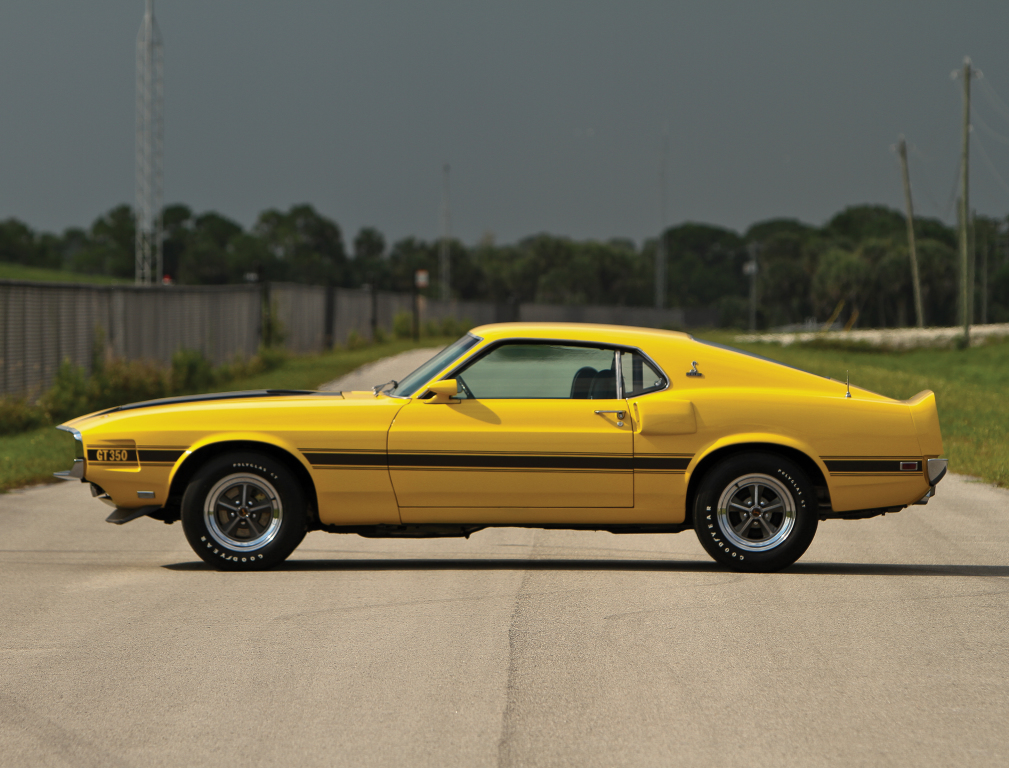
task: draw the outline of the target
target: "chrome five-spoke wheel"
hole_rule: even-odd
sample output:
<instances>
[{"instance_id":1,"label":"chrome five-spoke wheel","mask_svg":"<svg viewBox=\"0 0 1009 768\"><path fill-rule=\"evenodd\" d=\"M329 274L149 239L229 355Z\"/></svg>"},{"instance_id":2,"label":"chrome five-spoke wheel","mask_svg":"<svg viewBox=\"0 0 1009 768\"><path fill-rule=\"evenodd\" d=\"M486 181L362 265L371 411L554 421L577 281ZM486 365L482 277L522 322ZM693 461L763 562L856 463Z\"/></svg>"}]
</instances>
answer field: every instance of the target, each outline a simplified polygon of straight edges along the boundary
<instances>
[{"instance_id":1,"label":"chrome five-spoke wheel","mask_svg":"<svg viewBox=\"0 0 1009 768\"><path fill-rule=\"evenodd\" d=\"M724 536L740 549L751 552L758 552L770 549L788 537L795 522L796 513L792 496L781 482L766 474L755 473L740 477L723 490L717 506L719 522Z\"/></svg>"},{"instance_id":2,"label":"chrome five-spoke wheel","mask_svg":"<svg viewBox=\"0 0 1009 768\"><path fill-rule=\"evenodd\" d=\"M269 543L276 537L283 521L283 506L275 487L264 478L253 474L238 473L229 475L220 479L207 494L204 509L204 519L207 531L217 543L229 548L239 550L257 549Z\"/></svg>"},{"instance_id":3,"label":"chrome five-spoke wheel","mask_svg":"<svg viewBox=\"0 0 1009 768\"><path fill-rule=\"evenodd\" d=\"M815 535L818 519L816 490L804 469L785 456L771 452L753 451L730 455L703 474L694 502L694 527L701 544L715 560L738 571L767 572L779 570L790 565L804 553Z\"/></svg>"}]
</instances>

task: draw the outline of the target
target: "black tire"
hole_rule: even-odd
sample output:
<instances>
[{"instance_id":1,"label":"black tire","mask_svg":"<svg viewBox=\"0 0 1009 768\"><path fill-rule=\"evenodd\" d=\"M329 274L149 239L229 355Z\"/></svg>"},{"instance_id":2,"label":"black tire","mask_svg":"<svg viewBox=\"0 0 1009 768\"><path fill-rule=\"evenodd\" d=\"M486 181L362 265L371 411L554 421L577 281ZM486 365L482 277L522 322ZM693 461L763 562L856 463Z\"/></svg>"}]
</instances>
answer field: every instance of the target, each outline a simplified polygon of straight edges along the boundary
<instances>
[{"instance_id":1,"label":"black tire","mask_svg":"<svg viewBox=\"0 0 1009 768\"><path fill-rule=\"evenodd\" d=\"M750 452L732 456L717 465L703 477L695 499L694 526L700 543L714 560L737 571L756 572L774 572L791 565L806 551L816 532L818 520L818 504L814 487L805 473L794 462L772 453Z\"/></svg>"},{"instance_id":2,"label":"black tire","mask_svg":"<svg viewBox=\"0 0 1009 768\"><path fill-rule=\"evenodd\" d=\"M224 455L211 460L199 470L187 487L182 500L181 517L186 537L197 555L219 570L260 570L272 567L285 560L301 542L307 530L306 497L293 475L280 461L260 453L243 452Z\"/></svg>"}]
</instances>

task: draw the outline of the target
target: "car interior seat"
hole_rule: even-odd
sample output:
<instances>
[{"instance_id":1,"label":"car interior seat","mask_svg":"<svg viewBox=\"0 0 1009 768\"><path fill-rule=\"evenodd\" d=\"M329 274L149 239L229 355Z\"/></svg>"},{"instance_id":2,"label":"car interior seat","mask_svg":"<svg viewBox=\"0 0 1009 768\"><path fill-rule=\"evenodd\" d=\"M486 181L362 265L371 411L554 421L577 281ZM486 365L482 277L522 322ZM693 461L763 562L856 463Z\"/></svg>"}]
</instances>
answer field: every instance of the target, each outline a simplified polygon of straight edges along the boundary
<instances>
[{"instance_id":1,"label":"car interior seat","mask_svg":"<svg viewBox=\"0 0 1009 768\"><path fill-rule=\"evenodd\" d=\"M592 381L589 399L615 399L617 395L616 386L616 376L613 370L608 369L606 370L598 371Z\"/></svg>"},{"instance_id":2,"label":"car interior seat","mask_svg":"<svg viewBox=\"0 0 1009 768\"><path fill-rule=\"evenodd\" d=\"M589 399L592 387L597 371L591 367L587 366L579 369L575 374L572 381L570 395L571 399Z\"/></svg>"}]
</instances>

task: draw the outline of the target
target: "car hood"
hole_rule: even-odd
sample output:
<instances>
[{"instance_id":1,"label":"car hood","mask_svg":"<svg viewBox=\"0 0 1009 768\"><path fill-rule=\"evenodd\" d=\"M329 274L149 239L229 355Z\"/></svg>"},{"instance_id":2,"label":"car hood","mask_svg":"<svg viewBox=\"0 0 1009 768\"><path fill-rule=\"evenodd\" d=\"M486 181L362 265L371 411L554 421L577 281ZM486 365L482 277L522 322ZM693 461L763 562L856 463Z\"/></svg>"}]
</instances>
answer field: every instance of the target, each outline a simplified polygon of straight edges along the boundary
<instances>
[{"instance_id":1,"label":"car hood","mask_svg":"<svg viewBox=\"0 0 1009 768\"><path fill-rule=\"evenodd\" d=\"M216 402L231 402L247 400L267 399L273 402L289 402L311 397L333 399L356 399L366 394L369 398L375 397L374 393L369 393L275 389L264 389L218 393L208 393L162 398L117 406L77 417L66 422L64 426L79 427L99 417L114 416L128 412L149 409L154 411L167 410L187 405L210 405Z\"/></svg>"},{"instance_id":2,"label":"car hood","mask_svg":"<svg viewBox=\"0 0 1009 768\"><path fill-rule=\"evenodd\" d=\"M254 398L317 395L335 396L342 397L342 392L322 392L307 390L266 389L219 393L211 393L162 398L118 406L98 412L93 415L104 415L117 412L144 408L210 401L245 399Z\"/></svg>"}]
</instances>

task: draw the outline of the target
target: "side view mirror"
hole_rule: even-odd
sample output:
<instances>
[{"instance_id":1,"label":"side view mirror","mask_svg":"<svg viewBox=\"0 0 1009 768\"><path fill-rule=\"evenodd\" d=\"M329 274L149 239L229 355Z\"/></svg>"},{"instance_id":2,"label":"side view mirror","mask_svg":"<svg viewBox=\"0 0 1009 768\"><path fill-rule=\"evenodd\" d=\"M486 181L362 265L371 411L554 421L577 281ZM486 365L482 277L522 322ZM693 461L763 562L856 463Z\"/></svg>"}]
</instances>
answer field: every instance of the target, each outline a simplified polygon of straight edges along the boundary
<instances>
[{"instance_id":1,"label":"side view mirror","mask_svg":"<svg viewBox=\"0 0 1009 768\"><path fill-rule=\"evenodd\" d=\"M429 392L433 393L433 397L422 400L425 404L447 404L460 402L455 397L458 393L458 388L456 380L451 379L435 382L428 387Z\"/></svg>"}]
</instances>

